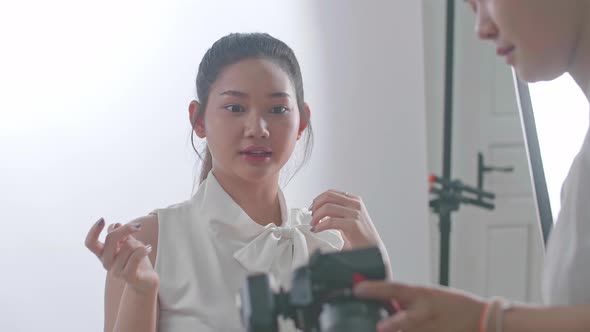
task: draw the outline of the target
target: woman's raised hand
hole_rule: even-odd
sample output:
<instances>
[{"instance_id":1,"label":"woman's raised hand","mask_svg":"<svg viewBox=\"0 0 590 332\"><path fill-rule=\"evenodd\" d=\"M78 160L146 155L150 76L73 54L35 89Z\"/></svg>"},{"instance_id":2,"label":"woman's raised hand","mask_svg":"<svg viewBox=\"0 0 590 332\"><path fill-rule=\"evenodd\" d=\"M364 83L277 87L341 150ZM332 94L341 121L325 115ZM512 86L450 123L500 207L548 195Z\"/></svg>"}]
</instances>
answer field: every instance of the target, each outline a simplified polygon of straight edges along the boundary
<instances>
[{"instance_id":1,"label":"woman's raised hand","mask_svg":"<svg viewBox=\"0 0 590 332\"><path fill-rule=\"evenodd\" d=\"M151 251L151 245L146 245L133 237L133 235L141 230L141 224L130 224L122 225L117 223L109 226L107 235L103 244L98 238L105 225L105 220L102 218L92 226L87 235L85 243L87 248L97 256L102 263L105 269L114 276L125 281L128 286L139 293L151 292L159 287L159 277L154 269L148 256Z\"/></svg>"}]
</instances>

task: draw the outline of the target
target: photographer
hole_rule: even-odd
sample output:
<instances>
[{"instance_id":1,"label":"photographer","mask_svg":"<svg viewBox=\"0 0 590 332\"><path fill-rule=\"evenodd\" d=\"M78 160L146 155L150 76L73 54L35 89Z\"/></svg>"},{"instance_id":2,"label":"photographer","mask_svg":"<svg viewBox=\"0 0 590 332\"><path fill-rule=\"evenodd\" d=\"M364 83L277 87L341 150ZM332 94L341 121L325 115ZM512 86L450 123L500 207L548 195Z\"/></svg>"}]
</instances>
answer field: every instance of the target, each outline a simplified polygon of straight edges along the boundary
<instances>
[{"instance_id":1,"label":"photographer","mask_svg":"<svg viewBox=\"0 0 590 332\"><path fill-rule=\"evenodd\" d=\"M385 282L368 282L359 284L354 292L360 297L387 300L394 299L403 307L400 312L380 322L378 331L426 332L431 331L451 332L492 331L516 332L521 331L590 331L590 205L590 139L587 135L580 152L572 165L562 191L562 208L555 227L549 240L544 273L543 294L546 306L538 307L515 305L504 299L494 299L488 301L450 289L421 287ZM568 71L588 98L590 97L590 0L465 0L473 8L477 16L476 33L480 39L496 43L498 55L505 57L508 63L514 67L521 79L530 82L554 79Z\"/></svg>"}]
</instances>

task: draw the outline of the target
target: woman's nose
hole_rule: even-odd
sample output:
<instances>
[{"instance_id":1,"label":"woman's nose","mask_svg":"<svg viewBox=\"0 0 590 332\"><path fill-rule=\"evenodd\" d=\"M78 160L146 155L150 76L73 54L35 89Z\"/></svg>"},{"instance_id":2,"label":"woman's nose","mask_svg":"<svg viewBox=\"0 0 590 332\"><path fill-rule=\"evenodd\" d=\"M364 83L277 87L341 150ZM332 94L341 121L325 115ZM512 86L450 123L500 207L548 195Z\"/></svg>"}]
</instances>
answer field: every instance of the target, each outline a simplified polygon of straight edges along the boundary
<instances>
[{"instance_id":1,"label":"woman's nose","mask_svg":"<svg viewBox=\"0 0 590 332\"><path fill-rule=\"evenodd\" d=\"M496 25L485 8L485 6L480 6L477 12L477 15L475 28L475 32L478 37L483 40L493 40L497 38L498 34L498 29Z\"/></svg>"},{"instance_id":2,"label":"woman's nose","mask_svg":"<svg viewBox=\"0 0 590 332\"><path fill-rule=\"evenodd\" d=\"M255 112L251 112L247 118L245 126L245 136L253 138L265 138L269 136L268 124L265 118Z\"/></svg>"}]
</instances>

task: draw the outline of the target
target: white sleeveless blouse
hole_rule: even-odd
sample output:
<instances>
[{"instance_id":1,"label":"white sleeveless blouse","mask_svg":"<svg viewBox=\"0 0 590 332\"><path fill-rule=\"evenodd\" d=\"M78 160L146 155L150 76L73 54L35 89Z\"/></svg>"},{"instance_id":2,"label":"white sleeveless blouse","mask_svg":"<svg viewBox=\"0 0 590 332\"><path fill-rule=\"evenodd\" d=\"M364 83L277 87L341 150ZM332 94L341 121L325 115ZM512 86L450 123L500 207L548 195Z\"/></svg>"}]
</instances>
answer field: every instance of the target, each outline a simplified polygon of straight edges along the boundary
<instances>
[{"instance_id":1,"label":"white sleeveless blouse","mask_svg":"<svg viewBox=\"0 0 590 332\"><path fill-rule=\"evenodd\" d=\"M296 268L307 263L309 255L317 249L324 251L336 251L342 249L343 241L338 231L310 232L311 213L306 209L288 209L283 194L279 191L282 216L281 227L272 223L264 227L254 222L223 189L211 172L191 200L164 209L156 210L159 224L158 244L155 268L160 278L159 301L159 332L172 332L243 331L236 303L236 295L248 274L258 272L270 273L284 288L289 289L292 271Z\"/></svg>"}]
</instances>

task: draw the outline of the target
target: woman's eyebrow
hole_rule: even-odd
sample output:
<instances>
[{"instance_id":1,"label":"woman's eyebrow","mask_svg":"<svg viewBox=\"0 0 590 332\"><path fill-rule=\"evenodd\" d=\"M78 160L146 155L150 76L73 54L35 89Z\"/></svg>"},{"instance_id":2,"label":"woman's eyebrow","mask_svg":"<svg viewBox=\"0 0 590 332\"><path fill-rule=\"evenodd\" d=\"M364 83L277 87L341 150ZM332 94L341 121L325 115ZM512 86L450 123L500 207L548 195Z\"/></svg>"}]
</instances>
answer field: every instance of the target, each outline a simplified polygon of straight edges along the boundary
<instances>
[{"instance_id":1,"label":"woman's eyebrow","mask_svg":"<svg viewBox=\"0 0 590 332\"><path fill-rule=\"evenodd\" d=\"M222 95L227 95L237 97L248 97L248 95L247 93L235 90L227 90L219 94Z\"/></svg>"},{"instance_id":2,"label":"woman's eyebrow","mask_svg":"<svg viewBox=\"0 0 590 332\"><path fill-rule=\"evenodd\" d=\"M220 93L220 95L224 95L244 98L249 96L248 93L240 91L234 90L227 90ZM268 97L273 98L291 98L291 96L286 92L274 92L269 94L268 93Z\"/></svg>"},{"instance_id":3,"label":"woman's eyebrow","mask_svg":"<svg viewBox=\"0 0 590 332\"><path fill-rule=\"evenodd\" d=\"M286 97L287 98L291 98L291 97L288 93L284 92L273 92L275 93L270 93L268 96L272 98L282 98Z\"/></svg>"}]
</instances>

